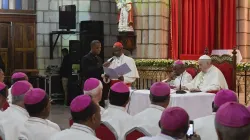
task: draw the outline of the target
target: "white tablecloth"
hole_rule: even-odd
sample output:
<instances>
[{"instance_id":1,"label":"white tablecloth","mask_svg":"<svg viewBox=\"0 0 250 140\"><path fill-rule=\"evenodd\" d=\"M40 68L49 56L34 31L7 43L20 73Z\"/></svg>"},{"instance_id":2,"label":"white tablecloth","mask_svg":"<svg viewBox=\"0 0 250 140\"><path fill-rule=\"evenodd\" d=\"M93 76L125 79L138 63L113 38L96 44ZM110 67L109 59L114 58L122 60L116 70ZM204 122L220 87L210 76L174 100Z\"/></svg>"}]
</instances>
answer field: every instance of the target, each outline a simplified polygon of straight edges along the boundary
<instances>
[{"instance_id":1,"label":"white tablecloth","mask_svg":"<svg viewBox=\"0 0 250 140\"><path fill-rule=\"evenodd\" d=\"M215 55L220 55L227 54L232 56L233 54L232 55L233 50L212 50L212 53L210 54ZM240 51L239 50L235 50L237 51L236 57L237 55L237 63L240 63L242 59L242 56Z\"/></svg>"},{"instance_id":2,"label":"white tablecloth","mask_svg":"<svg viewBox=\"0 0 250 140\"><path fill-rule=\"evenodd\" d=\"M174 90L171 91L171 96L169 106L170 107L178 106L186 110L189 115L191 120L209 115L212 113L212 103L214 99L215 95L216 94L208 93L201 93L203 92L195 93L177 94L176 95ZM149 97L150 91L148 90L134 90L136 91L131 91L131 100L129 106L127 107L129 115L134 115L140 112L149 107L150 103L150 101Z\"/></svg>"}]
</instances>

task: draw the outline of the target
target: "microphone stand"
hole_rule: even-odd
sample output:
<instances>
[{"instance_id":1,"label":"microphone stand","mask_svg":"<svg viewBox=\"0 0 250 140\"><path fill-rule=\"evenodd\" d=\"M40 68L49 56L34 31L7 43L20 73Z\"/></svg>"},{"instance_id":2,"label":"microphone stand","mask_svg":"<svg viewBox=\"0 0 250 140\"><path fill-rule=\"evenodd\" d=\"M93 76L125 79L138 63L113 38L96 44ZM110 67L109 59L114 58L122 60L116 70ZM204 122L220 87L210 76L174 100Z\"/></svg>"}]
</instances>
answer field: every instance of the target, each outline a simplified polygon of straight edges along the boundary
<instances>
[{"instance_id":1,"label":"microphone stand","mask_svg":"<svg viewBox=\"0 0 250 140\"><path fill-rule=\"evenodd\" d=\"M180 85L179 90L176 91L176 94L185 94L187 92L184 90L182 90L181 85L183 74L184 73L182 73L180 81Z\"/></svg>"}]
</instances>

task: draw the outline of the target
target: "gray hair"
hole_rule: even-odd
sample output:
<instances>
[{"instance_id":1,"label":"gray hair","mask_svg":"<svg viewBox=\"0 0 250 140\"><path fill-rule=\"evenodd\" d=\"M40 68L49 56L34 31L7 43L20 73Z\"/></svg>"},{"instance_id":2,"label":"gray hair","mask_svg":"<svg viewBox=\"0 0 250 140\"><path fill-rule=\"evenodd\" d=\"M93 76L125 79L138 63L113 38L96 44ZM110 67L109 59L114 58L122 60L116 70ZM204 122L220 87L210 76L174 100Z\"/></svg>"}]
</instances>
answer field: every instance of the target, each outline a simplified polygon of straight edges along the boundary
<instances>
[{"instance_id":1,"label":"gray hair","mask_svg":"<svg viewBox=\"0 0 250 140\"><path fill-rule=\"evenodd\" d=\"M12 104L16 104L15 105L19 103L24 101L24 98L25 94L21 94L23 95L16 96L12 96Z\"/></svg>"},{"instance_id":2,"label":"gray hair","mask_svg":"<svg viewBox=\"0 0 250 140\"><path fill-rule=\"evenodd\" d=\"M249 124L246 126L238 128L227 127L220 124L215 121L215 127L217 131L218 133L219 131L221 138L222 136L222 140L249 140L250 132L249 134L250 130L250 124Z\"/></svg>"},{"instance_id":3,"label":"gray hair","mask_svg":"<svg viewBox=\"0 0 250 140\"><path fill-rule=\"evenodd\" d=\"M103 86L101 81L99 81L99 85L95 88L91 90L87 91L84 91L84 94L91 95L92 97L96 97L99 93L100 95L100 89L102 92Z\"/></svg>"}]
</instances>

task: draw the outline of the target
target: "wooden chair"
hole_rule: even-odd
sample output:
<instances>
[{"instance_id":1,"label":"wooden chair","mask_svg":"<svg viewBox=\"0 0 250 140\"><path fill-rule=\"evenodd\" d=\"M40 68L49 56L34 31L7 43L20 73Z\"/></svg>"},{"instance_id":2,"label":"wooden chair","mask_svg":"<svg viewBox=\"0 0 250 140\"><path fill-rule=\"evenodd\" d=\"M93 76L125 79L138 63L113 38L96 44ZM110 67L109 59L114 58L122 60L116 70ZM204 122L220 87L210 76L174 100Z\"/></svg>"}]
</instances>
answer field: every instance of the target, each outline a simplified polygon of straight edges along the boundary
<instances>
[{"instance_id":1,"label":"wooden chair","mask_svg":"<svg viewBox=\"0 0 250 140\"><path fill-rule=\"evenodd\" d=\"M136 140L142 137L147 136L151 136L144 128L140 127L135 127L131 129L125 134L124 140Z\"/></svg>"},{"instance_id":2,"label":"wooden chair","mask_svg":"<svg viewBox=\"0 0 250 140\"><path fill-rule=\"evenodd\" d=\"M234 48L232 54L233 54L232 56L227 54L221 55L222 56L216 55L212 55L210 56L212 60L212 64L218 68L219 69L220 69L224 76L227 82L228 86L229 89L235 91L236 91L236 59L237 61L236 55L237 53L236 48Z\"/></svg>"},{"instance_id":3,"label":"wooden chair","mask_svg":"<svg viewBox=\"0 0 250 140\"><path fill-rule=\"evenodd\" d=\"M110 124L106 122L102 122L101 124L95 131L97 138L101 139L102 140L118 140L118 136L115 130Z\"/></svg>"}]
</instances>

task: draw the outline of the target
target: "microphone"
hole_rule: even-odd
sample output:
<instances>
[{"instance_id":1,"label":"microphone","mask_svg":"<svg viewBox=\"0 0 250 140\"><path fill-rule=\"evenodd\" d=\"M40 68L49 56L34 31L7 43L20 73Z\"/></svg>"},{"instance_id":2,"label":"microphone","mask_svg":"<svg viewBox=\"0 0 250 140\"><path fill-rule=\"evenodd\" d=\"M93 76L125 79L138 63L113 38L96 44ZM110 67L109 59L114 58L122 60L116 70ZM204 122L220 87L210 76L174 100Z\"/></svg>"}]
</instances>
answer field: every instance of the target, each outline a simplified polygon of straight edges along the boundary
<instances>
[{"instance_id":1,"label":"microphone","mask_svg":"<svg viewBox=\"0 0 250 140\"><path fill-rule=\"evenodd\" d=\"M181 85L183 74L183 72L181 76L180 83L179 90L176 91L176 94L185 94L186 92L186 91L181 89Z\"/></svg>"},{"instance_id":2,"label":"microphone","mask_svg":"<svg viewBox=\"0 0 250 140\"><path fill-rule=\"evenodd\" d=\"M114 59L114 57L111 58L107 61L111 63Z\"/></svg>"}]
</instances>

